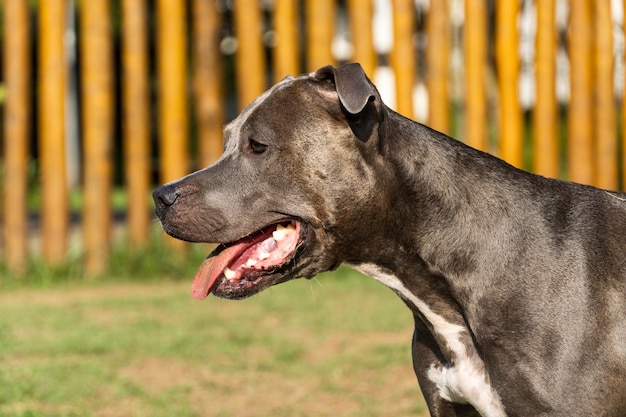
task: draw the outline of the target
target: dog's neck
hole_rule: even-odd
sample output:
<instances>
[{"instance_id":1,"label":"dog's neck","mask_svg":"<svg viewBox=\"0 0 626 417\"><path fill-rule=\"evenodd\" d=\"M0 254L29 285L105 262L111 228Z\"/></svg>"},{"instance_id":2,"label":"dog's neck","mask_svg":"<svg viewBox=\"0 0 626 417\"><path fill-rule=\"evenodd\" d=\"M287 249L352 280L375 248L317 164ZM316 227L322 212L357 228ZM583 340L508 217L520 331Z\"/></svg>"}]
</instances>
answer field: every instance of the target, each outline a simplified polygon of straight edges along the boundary
<instances>
[{"instance_id":1,"label":"dog's neck","mask_svg":"<svg viewBox=\"0 0 626 417\"><path fill-rule=\"evenodd\" d=\"M523 218L519 219L520 227L516 229L514 216L509 212L512 205L528 199L519 198L520 193L526 192L525 183L538 180L531 175L515 169L509 177L494 178L498 172L511 172L496 167L505 163L423 126L416 136L414 123L389 110L387 123L380 127L386 129L383 160L388 160L387 176L384 180L379 191L387 200L386 208L396 214L382 216L374 210L368 215L379 217L379 227L358 238L368 240L368 253L358 253L346 262L352 265L375 265L379 270L395 276L416 296L425 297L449 311L451 321L462 320L468 308L475 305L481 294L491 283L494 271L484 271L485 265L494 268L505 265L506 259L493 257L509 244L513 235L523 232Z\"/></svg>"}]
</instances>

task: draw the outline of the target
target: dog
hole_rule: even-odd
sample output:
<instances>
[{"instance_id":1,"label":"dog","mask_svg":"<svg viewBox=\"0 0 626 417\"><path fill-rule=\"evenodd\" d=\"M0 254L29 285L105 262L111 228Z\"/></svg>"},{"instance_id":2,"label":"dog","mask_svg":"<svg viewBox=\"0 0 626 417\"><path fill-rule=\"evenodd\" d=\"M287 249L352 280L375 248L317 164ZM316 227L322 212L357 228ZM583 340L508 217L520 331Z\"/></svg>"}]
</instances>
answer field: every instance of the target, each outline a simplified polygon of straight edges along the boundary
<instances>
[{"instance_id":1,"label":"dog","mask_svg":"<svg viewBox=\"0 0 626 417\"><path fill-rule=\"evenodd\" d=\"M200 300L210 295L239 300L296 277L310 278L344 263L385 284L404 301L414 315L415 327L412 343L413 366L432 417L466 416L626 416L626 194L529 174L388 109L358 63L338 67L326 66L310 74L286 77L252 102L224 130L224 154L215 164L154 190L153 197L164 232L184 241L220 243L199 268L192 283L192 295Z\"/></svg>"}]
</instances>

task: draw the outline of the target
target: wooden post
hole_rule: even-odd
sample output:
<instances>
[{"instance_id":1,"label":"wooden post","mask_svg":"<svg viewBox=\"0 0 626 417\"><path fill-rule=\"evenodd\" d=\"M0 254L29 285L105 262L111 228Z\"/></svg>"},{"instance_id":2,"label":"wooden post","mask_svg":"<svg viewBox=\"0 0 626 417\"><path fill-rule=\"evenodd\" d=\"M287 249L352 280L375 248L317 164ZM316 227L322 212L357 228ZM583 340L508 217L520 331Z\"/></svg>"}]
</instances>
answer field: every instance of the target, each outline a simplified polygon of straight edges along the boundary
<instances>
[{"instance_id":1,"label":"wooden post","mask_svg":"<svg viewBox=\"0 0 626 417\"><path fill-rule=\"evenodd\" d=\"M448 0L431 1L427 25L428 44L426 54L428 74L427 79L429 106L429 127L449 135L450 130L450 118L448 92L449 77L450 39L450 26Z\"/></svg>"},{"instance_id":2,"label":"wooden post","mask_svg":"<svg viewBox=\"0 0 626 417\"><path fill-rule=\"evenodd\" d=\"M223 150L222 131L224 120L222 81L222 62L218 44L219 40L220 16L214 1L204 0L192 0L194 38L193 42L194 60L194 90L196 106L196 119L198 128L199 144L199 162L202 167L208 166L219 158Z\"/></svg>"},{"instance_id":3,"label":"wooden post","mask_svg":"<svg viewBox=\"0 0 626 417\"><path fill-rule=\"evenodd\" d=\"M485 70L487 55L487 9L485 0L465 0L465 17L464 40L466 101L465 110L465 124L466 128L465 141L468 145L484 151L488 151L487 130L486 126L487 120L487 101L485 87L485 81L486 75Z\"/></svg>"},{"instance_id":4,"label":"wooden post","mask_svg":"<svg viewBox=\"0 0 626 417\"><path fill-rule=\"evenodd\" d=\"M39 127L40 175L42 194L42 253L45 260L52 264L60 264L66 255L68 231L68 199L65 154L65 88L67 81L64 41L66 14L66 0L47 0L39 3L39 46L38 50L39 60L38 109Z\"/></svg>"},{"instance_id":5,"label":"wooden post","mask_svg":"<svg viewBox=\"0 0 626 417\"><path fill-rule=\"evenodd\" d=\"M594 185L607 189L616 190L618 186L618 170L617 157L618 153L616 124L615 103L613 85L613 25L611 15L611 0L597 0L593 2L595 23L595 52L594 61L595 97L594 110L595 166Z\"/></svg>"},{"instance_id":6,"label":"wooden post","mask_svg":"<svg viewBox=\"0 0 626 417\"><path fill-rule=\"evenodd\" d=\"M372 28L373 6L372 0L348 0L348 4L347 2L352 43L354 48L354 52L352 60L360 63L365 72L369 77L373 77L376 66L376 55L373 44Z\"/></svg>"},{"instance_id":7,"label":"wooden post","mask_svg":"<svg viewBox=\"0 0 626 417\"><path fill-rule=\"evenodd\" d=\"M392 64L395 76L396 96L396 110L400 113L409 118L413 118L413 93L415 85L415 52L413 44L414 24L414 4L412 0L393 0L393 9L394 43L392 54Z\"/></svg>"},{"instance_id":8,"label":"wooden post","mask_svg":"<svg viewBox=\"0 0 626 417\"><path fill-rule=\"evenodd\" d=\"M151 171L150 160L150 108L149 85L148 52L148 28L146 4L146 0L126 0L121 3L122 9L122 32L123 121L124 164L126 184L126 192L128 200L127 216L129 239L131 244L142 245L147 242L151 223L151 217L149 213L150 175Z\"/></svg>"},{"instance_id":9,"label":"wooden post","mask_svg":"<svg viewBox=\"0 0 626 417\"><path fill-rule=\"evenodd\" d=\"M236 72L239 106L241 110L265 90L265 61L264 48L262 40L263 32L263 24L259 0L235 0L234 20L238 42Z\"/></svg>"},{"instance_id":10,"label":"wooden post","mask_svg":"<svg viewBox=\"0 0 626 417\"><path fill-rule=\"evenodd\" d=\"M335 22L336 16L336 7L335 0L306 0L307 43L307 67L310 72L326 65L334 64L334 60L331 49L334 35Z\"/></svg>"},{"instance_id":11,"label":"wooden post","mask_svg":"<svg viewBox=\"0 0 626 417\"><path fill-rule=\"evenodd\" d=\"M4 4L4 81L7 93L5 105L4 124L4 153L5 157L4 188L4 229L6 249L6 263L10 270L24 272L28 255L27 198L27 165L31 118L30 105L31 86L30 81L30 27L28 2L24 0L6 0Z\"/></svg>"},{"instance_id":12,"label":"wooden post","mask_svg":"<svg viewBox=\"0 0 626 417\"><path fill-rule=\"evenodd\" d=\"M277 36L277 43L274 49L274 82L278 81L287 75L296 75L300 73L298 27L299 22L298 15L298 0L275 0L273 19L274 30Z\"/></svg>"},{"instance_id":13,"label":"wooden post","mask_svg":"<svg viewBox=\"0 0 626 417\"><path fill-rule=\"evenodd\" d=\"M593 132L592 121L594 112L592 106L593 101L592 78L592 15L593 10L590 0L577 0L570 3L570 27L569 34L571 98L568 119L568 148L567 152L569 180L586 184L592 184L594 178L593 157Z\"/></svg>"},{"instance_id":14,"label":"wooden post","mask_svg":"<svg viewBox=\"0 0 626 417\"><path fill-rule=\"evenodd\" d=\"M180 178L188 173L188 129L187 77L186 68L185 3L177 0L158 0L158 57L159 97L160 158L162 182L167 182Z\"/></svg>"},{"instance_id":15,"label":"wooden post","mask_svg":"<svg viewBox=\"0 0 626 417\"><path fill-rule=\"evenodd\" d=\"M106 264L110 239L111 209L111 155L113 128L113 118L112 75L113 71L109 0L91 0L81 3L81 15L80 24L82 41L80 45L81 61L83 121L84 165L83 192L84 196L83 225L85 252L85 270L90 275L102 273Z\"/></svg>"},{"instance_id":16,"label":"wooden post","mask_svg":"<svg viewBox=\"0 0 626 417\"><path fill-rule=\"evenodd\" d=\"M623 89L622 96L622 160L622 191L626 190L626 88ZM624 0L622 4L623 10L626 10L626 0ZM624 32L624 36L626 39L626 25L622 25ZM623 59L626 63L626 48L625 47ZM626 72L625 70L623 80L626 87Z\"/></svg>"},{"instance_id":17,"label":"wooden post","mask_svg":"<svg viewBox=\"0 0 626 417\"><path fill-rule=\"evenodd\" d=\"M519 168L523 168L523 131L518 89L519 77L519 53L517 20L520 7L519 0L496 2L496 54L500 108L500 129L499 133L501 156L504 160Z\"/></svg>"},{"instance_id":18,"label":"wooden post","mask_svg":"<svg viewBox=\"0 0 626 417\"><path fill-rule=\"evenodd\" d=\"M533 116L533 155L534 171L538 174L556 179L559 175L559 160L558 151L559 135L555 83L555 62L557 38L555 19L555 0L537 0L537 7L536 69L536 103Z\"/></svg>"},{"instance_id":19,"label":"wooden post","mask_svg":"<svg viewBox=\"0 0 626 417\"><path fill-rule=\"evenodd\" d=\"M159 90L159 132L161 181L165 183L179 178L187 174L190 170L188 155L188 136L187 67L186 40L185 29L186 19L185 2L177 0L157 0L157 16L158 30L157 43ZM185 247L184 243L166 236L168 243L181 250Z\"/></svg>"}]
</instances>

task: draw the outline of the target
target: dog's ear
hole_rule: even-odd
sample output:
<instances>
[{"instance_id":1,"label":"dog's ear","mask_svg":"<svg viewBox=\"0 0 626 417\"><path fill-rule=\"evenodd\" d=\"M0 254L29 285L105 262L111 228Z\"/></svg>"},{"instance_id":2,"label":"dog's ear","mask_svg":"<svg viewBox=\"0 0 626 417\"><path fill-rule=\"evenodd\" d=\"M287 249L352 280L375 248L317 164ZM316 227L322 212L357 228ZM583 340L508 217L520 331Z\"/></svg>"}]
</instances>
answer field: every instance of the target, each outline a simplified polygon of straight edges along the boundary
<instances>
[{"instance_id":1,"label":"dog's ear","mask_svg":"<svg viewBox=\"0 0 626 417\"><path fill-rule=\"evenodd\" d=\"M340 102L347 120L353 132L357 138L364 142L368 140L373 131L374 127L381 117L377 107L380 107L381 103L377 106L368 104L375 103L378 96L376 89L368 79L359 63L354 63L335 68L331 66L322 67L313 75L314 79L321 81L325 80L329 80L333 81Z\"/></svg>"},{"instance_id":2,"label":"dog's ear","mask_svg":"<svg viewBox=\"0 0 626 417\"><path fill-rule=\"evenodd\" d=\"M369 81L360 64L355 63L342 66L334 69L335 83L340 100L345 109L351 114L355 115L361 113L367 104L371 101L375 100L376 96L376 92L373 86Z\"/></svg>"},{"instance_id":3,"label":"dog's ear","mask_svg":"<svg viewBox=\"0 0 626 417\"><path fill-rule=\"evenodd\" d=\"M314 78L319 80L330 79L334 79L335 87L342 105L349 114L356 115L361 113L368 103L376 99L376 90L369 81L360 64L356 63L351 63L335 68L329 65L321 68L315 73Z\"/></svg>"}]
</instances>

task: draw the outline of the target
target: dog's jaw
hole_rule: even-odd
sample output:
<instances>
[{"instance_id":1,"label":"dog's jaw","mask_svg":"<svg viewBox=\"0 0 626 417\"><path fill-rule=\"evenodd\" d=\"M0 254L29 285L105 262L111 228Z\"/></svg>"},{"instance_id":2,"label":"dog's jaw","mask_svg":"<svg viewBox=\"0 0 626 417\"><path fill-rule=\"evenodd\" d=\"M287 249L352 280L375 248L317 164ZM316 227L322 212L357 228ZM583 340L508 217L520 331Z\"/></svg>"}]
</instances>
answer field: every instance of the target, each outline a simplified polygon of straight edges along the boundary
<instances>
[{"instance_id":1,"label":"dog's jaw","mask_svg":"<svg viewBox=\"0 0 626 417\"><path fill-rule=\"evenodd\" d=\"M282 271L287 269L304 241L303 227L301 222L295 221L285 221L268 226L236 242L219 245L200 266L194 278L191 288L192 296L197 299L204 299L212 292L225 298L244 298L262 290L273 283L271 277Z\"/></svg>"}]
</instances>

